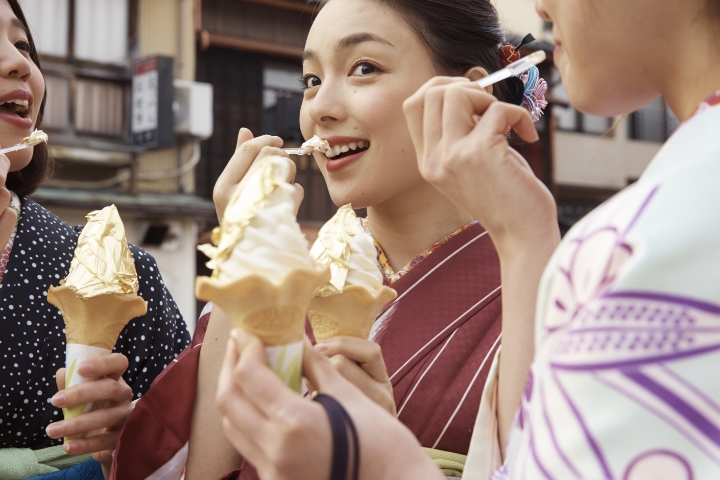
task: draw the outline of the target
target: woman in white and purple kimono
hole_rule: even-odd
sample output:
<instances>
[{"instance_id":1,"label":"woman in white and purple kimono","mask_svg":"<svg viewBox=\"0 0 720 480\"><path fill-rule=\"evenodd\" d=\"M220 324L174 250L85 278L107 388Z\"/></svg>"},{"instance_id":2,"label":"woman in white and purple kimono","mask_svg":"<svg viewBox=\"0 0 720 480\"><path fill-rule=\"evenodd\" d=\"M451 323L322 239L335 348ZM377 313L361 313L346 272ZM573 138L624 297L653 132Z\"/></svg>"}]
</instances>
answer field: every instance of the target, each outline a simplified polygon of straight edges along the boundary
<instances>
[{"instance_id":1,"label":"woman in white and purple kimono","mask_svg":"<svg viewBox=\"0 0 720 480\"><path fill-rule=\"evenodd\" d=\"M536 8L545 21L552 22L556 62L574 107L591 114L609 116L631 113L661 94L682 124L636 183L627 188L578 223L559 245L555 203L504 137L513 128L528 142L538 139L526 111L497 102L464 79L434 78L404 105L423 176L486 227L499 252L503 289L502 351L497 355L486 384L463 479L556 479L691 480L720 478L720 140L720 3L716 0L594 0L536 0ZM338 399L352 419L342 418L337 407L327 408L333 431L322 405L293 396L263 365L262 347L253 336L239 334L228 354L218 397L230 441L269 478L346 478L398 479L439 479L443 475L424 459L409 433L354 390L314 352L306 354L305 373L320 392ZM342 442L353 422L360 442ZM353 453L360 453L359 472L352 472Z\"/></svg>"}]
</instances>

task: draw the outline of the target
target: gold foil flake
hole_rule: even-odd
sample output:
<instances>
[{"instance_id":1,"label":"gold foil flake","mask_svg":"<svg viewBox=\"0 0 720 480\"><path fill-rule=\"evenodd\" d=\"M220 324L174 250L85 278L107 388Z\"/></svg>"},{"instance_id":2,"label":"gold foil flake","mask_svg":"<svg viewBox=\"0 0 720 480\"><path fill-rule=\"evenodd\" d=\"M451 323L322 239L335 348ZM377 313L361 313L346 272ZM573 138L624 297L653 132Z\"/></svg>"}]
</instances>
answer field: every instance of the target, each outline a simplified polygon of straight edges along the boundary
<instances>
[{"instance_id":1,"label":"gold foil flake","mask_svg":"<svg viewBox=\"0 0 720 480\"><path fill-rule=\"evenodd\" d=\"M138 293L139 285L135 265L125 237L125 229L116 207L112 205L99 211L94 211L87 215L88 222L80 235L68 275L62 283L70 288L80 297L85 299L101 295Z\"/></svg>"},{"instance_id":2,"label":"gold foil flake","mask_svg":"<svg viewBox=\"0 0 720 480\"><path fill-rule=\"evenodd\" d=\"M42 142L47 143L48 139L48 135L44 131L36 129L30 136L26 137L21 140L20 144L25 145L32 144L36 144Z\"/></svg>"},{"instance_id":3,"label":"gold foil flake","mask_svg":"<svg viewBox=\"0 0 720 480\"><path fill-rule=\"evenodd\" d=\"M266 205L269 196L276 187L286 183L285 173L280 166L274 162L273 157L269 156L262 159L254 164L237 187L225 211L219 229L213 230L212 241L216 246L205 244L197 248L211 259L206 265L213 270L212 278L216 278L219 274L219 266L229 258L236 244L242 239L244 230L256 216L258 211Z\"/></svg>"},{"instance_id":4,"label":"gold foil flake","mask_svg":"<svg viewBox=\"0 0 720 480\"><path fill-rule=\"evenodd\" d=\"M317 289L314 295L323 297L342 293L348 275L350 255L350 244L359 227L357 217L350 204L340 208L333 218L326 223L319 231L318 238L311 249L310 253L317 263L330 267L331 275L330 282L324 286Z\"/></svg>"}]
</instances>

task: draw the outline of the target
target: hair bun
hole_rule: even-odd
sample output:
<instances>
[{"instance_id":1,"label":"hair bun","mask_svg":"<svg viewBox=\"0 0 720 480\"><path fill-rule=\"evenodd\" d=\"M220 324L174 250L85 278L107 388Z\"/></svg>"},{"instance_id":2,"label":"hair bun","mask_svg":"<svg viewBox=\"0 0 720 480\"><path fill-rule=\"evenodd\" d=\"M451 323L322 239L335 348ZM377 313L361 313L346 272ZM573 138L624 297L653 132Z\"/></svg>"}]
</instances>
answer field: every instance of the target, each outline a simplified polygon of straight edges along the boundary
<instances>
[{"instance_id":1,"label":"hair bun","mask_svg":"<svg viewBox=\"0 0 720 480\"><path fill-rule=\"evenodd\" d=\"M522 80L515 76L507 78L506 82L509 92L509 102L516 105L520 105L523 103L524 97L525 86Z\"/></svg>"}]
</instances>

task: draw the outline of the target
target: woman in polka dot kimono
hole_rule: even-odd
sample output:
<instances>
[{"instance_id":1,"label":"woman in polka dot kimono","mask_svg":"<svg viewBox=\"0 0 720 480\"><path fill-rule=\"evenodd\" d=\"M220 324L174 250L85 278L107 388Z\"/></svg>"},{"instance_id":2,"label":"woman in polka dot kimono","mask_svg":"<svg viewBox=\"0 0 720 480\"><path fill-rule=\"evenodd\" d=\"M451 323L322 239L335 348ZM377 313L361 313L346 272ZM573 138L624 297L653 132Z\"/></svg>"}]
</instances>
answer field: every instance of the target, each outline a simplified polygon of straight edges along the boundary
<instances>
[{"instance_id":1,"label":"woman in polka dot kimono","mask_svg":"<svg viewBox=\"0 0 720 480\"><path fill-rule=\"evenodd\" d=\"M132 408L131 401L140 397L166 365L189 344L190 338L177 306L164 285L154 259L138 248L131 246L139 278L140 294L148 303L147 314L132 321L120 335L113 354L92 359L79 366L79 373L98 380L59 393L55 375L65 362L65 343L64 322L58 310L47 302L46 293L51 285L57 285L67 274L81 228L72 228L27 197L50 173L51 167L46 145L41 145L0 156L0 248L4 247L0 260L0 432L0 478L27 478L68 467L66 456L59 462L43 463L49 447L61 445L63 437L90 432L86 438L68 441L64 445L65 453L73 455L90 454L100 462L109 461L120 429ZM45 86L33 40L17 0L0 0L0 146L15 145L41 125ZM64 422L61 408L95 401L96 410ZM94 462L95 475L101 469Z\"/></svg>"}]
</instances>

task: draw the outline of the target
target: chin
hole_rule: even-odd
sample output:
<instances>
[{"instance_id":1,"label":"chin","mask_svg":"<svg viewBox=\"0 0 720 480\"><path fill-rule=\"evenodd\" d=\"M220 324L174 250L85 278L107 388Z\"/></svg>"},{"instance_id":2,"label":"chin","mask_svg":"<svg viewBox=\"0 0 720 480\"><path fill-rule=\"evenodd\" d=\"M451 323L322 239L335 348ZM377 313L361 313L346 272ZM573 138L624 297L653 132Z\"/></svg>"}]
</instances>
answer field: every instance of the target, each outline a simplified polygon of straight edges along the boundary
<instances>
[{"instance_id":1,"label":"chin","mask_svg":"<svg viewBox=\"0 0 720 480\"><path fill-rule=\"evenodd\" d=\"M13 172L21 170L28 166L32 159L33 153L33 148L27 148L22 150L17 151L6 154L7 157L10 162L10 166L9 171Z\"/></svg>"}]
</instances>

